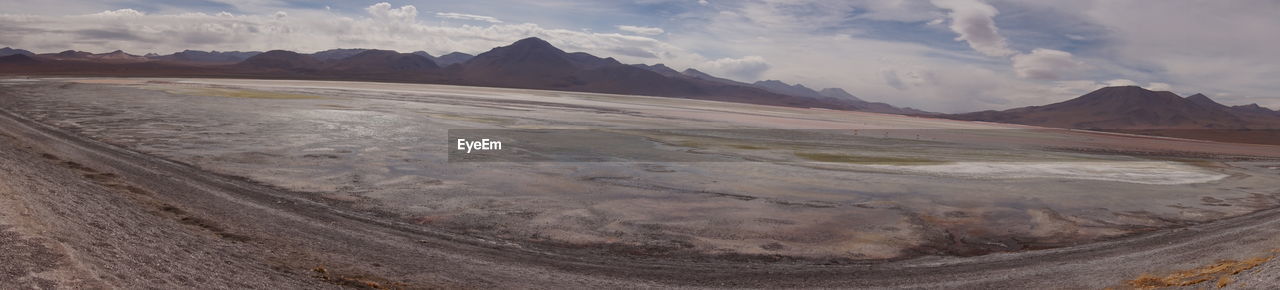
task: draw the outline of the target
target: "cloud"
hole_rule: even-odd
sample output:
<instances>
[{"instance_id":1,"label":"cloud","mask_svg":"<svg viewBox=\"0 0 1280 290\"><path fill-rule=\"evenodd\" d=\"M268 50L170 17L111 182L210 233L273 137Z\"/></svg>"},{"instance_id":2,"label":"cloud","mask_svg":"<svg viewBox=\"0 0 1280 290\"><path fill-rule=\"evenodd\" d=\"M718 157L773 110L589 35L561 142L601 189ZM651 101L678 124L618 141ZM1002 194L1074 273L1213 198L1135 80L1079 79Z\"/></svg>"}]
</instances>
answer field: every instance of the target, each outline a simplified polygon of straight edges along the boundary
<instances>
[{"instance_id":1,"label":"cloud","mask_svg":"<svg viewBox=\"0 0 1280 290\"><path fill-rule=\"evenodd\" d=\"M859 1L847 1L852 5L856 5L859 11L857 18L864 19L888 21L909 22L938 21L933 24L940 24L945 16L934 6L927 1L878 0L863 0Z\"/></svg>"},{"instance_id":2,"label":"cloud","mask_svg":"<svg viewBox=\"0 0 1280 290\"><path fill-rule=\"evenodd\" d=\"M1169 83L1157 82L1151 82L1146 87L1147 89L1155 91L1172 91L1173 89L1172 85L1168 84Z\"/></svg>"},{"instance_id":3,"label":"cloud","mask_svg":"<svg viewBox=\"0 0 1280 290\"><path fill-rule=\"evenodd\" d=\"M457 13L445 13L435 13L436 17L451 19L479 21L491 23L502 23L504 22L494 17L478 15Z\"/></svg>"},{"instance_id":4,"label":"cloud","mask_svg":"<svg viewBox=\"0 0 1280 290\"><path fill-rule=\"evenodd\" d=\"M390 4L386 2L379 2L364 9L376 19L388 19L403 22L411 22L415 20L417 16L417 11L415 7L411 5L406 5L399 8L391 8Z\"/></svg>"},{"instance_id":5,"label":"cloud","mask_svg":"<svg viewBox=\"0 0 1280 290\"><path fill-rule=\"evenodd\" d=\"M1040 80L1055 80L1074 75L1088 66L1082 62L1075 60L1072 54L1064 51L1049 49L1038 48L1033 50L1028 54L1020 54L1016 55L1011 58L1014 71L1021 78Z\"/></svg>"},{"instance_id":6,"label":"cloud","mask_svg":"<svg viewBox=\"0 0 1280 290\"><path fill-rule=\"evenodd\" d=\"M634 26L628 25L620 25L616 27L620 30L637 34L644 35L659 35L664 33L663 29L655 27Z\"/></svg>"},{"instance_id":7,"label":"cloud","mask_svg":"<svg viewBox=\"0 0 1280 290\"><path fill-rule=\"evenodd\" d=\"M889 69L891 70L882 70L881 74L885 81L887 85L888 85L899 90L903 90L907 89L906 85L904 84L898 76L896 71Z\"/></svg>"},{"instance_id":8,"label":"cloud","mask_svg":"<svg viewBox=\"0 0 1280 290\"><path fill-rule=\"evenodd\" d=\"M1139 84L1136 82L1131 80L1125 79L1115 79L1104 82L1105 86L1136 86Z\"/></svg>"},{"instance_id":9,"label":"cloud","mask_svg":"<svg viewBox=\"0 0 1280 290\"><path fill-rule=\"evenodd\" d=\"M142 16L146 14L133 9L119 9L117 10L109 10L97 13L91 15L97 16L110 17L119 17Z\"/></svg>"},{"instance_id":10,"label":"cloud","mask_svg":"<svg viewBox=\"0 0 1280 290\"><path fill-rule=\"evenodd\" d=\"M710 3L709 4L708 0L698 0L697 3L702 6L708 6Z\"/></svg>"},{"instance_id":11,"label":"cloud","mask_svg":"<svg viewBox=\"0 0 1280 290\"><path fill-rule=\"evenodd\" d=\"M188 49L230 51L267 50L280 49L309 52L338 48L362 47L408 51L424 50L437 55L457 51L475 54L528 37L540 37L567 51L582 51L605 57L611 56L628 63L653 62L657 58L670 65L689 66L705 62L706 58L668 43L644 36L562 29L552 29L529 23L516 24L494 23L482 26L467 25L451 26L414 21L418 11L411 6L392 7L384 2L363 8L361 15L341 16L322 9L259 14L247 13L214 13L145 14L116 10L105 13L60 16L0 14L0 37L6 45L41 52L54 52L70 49L98 52L106 52L120 49L136 54L173 52Z\"/></svg>"},{"instance_id":12,"label":"cloud","mask_svg":"<svg viewBox=\"0 0 1280 290\"><path fill-rule=\"evenodd\" d=\"M994 21L994 18L999 12L992 6L977 0L933 0L932 3L936 6L950 11L948 15L951 23L949 28L959 35L955 40L967 42L971 48L985 55L992 56L1007 56L1016 53L1007 47L1006 39L1000 35Z\"/></svg>"},{"instance_id":13,"label":"cloud","mask_svg":"<svg viewBox=\"0 0 1280 290\"><path fill-rule=\"evenodd\" d=\"M700 65L699 68L706 72L742 81L754 81L759 79L760 75L771 67L762 56L747 56L740 58L724 58L708 61Z\"/></svg>"}]
</instances>

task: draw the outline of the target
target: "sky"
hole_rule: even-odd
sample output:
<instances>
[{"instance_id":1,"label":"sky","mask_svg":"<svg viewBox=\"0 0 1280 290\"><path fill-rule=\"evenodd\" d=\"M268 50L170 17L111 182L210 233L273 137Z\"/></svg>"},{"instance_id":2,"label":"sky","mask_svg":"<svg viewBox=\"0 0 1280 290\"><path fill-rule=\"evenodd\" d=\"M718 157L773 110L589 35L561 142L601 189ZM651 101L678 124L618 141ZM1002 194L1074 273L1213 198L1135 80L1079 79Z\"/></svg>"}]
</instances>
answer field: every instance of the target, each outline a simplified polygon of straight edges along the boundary
<instances>
[{"instance_id":1,"label":"sky","mask_svg":"<svg viewBox=\"0 0 1280 290\"><path fill-rule=\"evenodd\" d=\"M393 1L203 0L152 1L132 0L7 0L0 8L0 45L45 53L71 49L101 53L119 49L136 54L167 54L187 49L233 51L282 49L307 52L338 48L377 48L409 52L421 50L436 55L457 51L475 54L528 37L540 37L567 51L581 51L630 63L665 64L678 70L692 68L743 82L774 79L815 88L840 87L863 99L947 113L1041 105L1066 100L1104 86L1134 85L1186 95L1203 93L1227 105L1257 104L1280 109L1280 1L1262 0L1219 1L1213 0L1051 0L1029 1L993 0L695 0Z\"/></svg>"}]
</instances>

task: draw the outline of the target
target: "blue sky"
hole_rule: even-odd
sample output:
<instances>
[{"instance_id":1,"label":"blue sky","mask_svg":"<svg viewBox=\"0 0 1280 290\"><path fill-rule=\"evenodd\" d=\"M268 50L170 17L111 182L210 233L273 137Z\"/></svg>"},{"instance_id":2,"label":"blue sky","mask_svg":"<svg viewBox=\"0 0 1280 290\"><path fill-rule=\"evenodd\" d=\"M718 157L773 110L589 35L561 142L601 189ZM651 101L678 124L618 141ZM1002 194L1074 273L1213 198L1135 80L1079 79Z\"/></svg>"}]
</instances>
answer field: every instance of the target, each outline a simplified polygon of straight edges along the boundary
<instances>
[{"instance_id":1,"label":"blue sky","mask_svg":"<svg viewBox=\"0 0 1280 290\"><path fill-rule=\"evenodd\" d=\"M103 52L120 49L133 53L169 53L186 49L215 50L253 50L286 49L307 52L333 48L379 48L440 54L453 51L476 53L526 37L539 36L566 50L615 57L627 63L664 63L677 69L692 68L743 81L778 79L815 88L840 87L864 99L945 112L999 109L1061 101L1107 85L1136 85L1188 95L1199 91L1230 105L1256 103L1280 109L1275 77L1280 76L1280 56L1274 48L1280 41L1273 31L1280 31L1280 4L1275 1L1216 1L1182 0L1158 1L1090 0L1015 1L1007 0L864 0L842 1L801 0L483 1L387 1L205 0L157 1L14 0L0 8L0 44L46 53L69 49Z\"/></svg>"}]
</instances>

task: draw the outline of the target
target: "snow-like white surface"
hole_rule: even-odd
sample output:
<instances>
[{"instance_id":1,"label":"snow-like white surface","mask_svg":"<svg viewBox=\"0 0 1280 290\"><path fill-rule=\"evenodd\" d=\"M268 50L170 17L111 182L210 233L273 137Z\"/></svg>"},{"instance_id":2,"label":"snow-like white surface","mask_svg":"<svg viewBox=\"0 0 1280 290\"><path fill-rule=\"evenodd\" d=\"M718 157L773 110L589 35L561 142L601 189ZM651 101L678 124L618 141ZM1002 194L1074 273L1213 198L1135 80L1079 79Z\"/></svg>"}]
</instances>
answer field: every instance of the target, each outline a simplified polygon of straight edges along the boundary
<instances>
[{"instance_id":1,"label":"snow-like white surface","mask_svg":"<svg viewBox=\"0 0 1280 290\"><path fill-rule=\"evenodd\" d=\"M1056 178L1111 181L1146 184L1168 185L1202 183L1220 180L1228 175L1179 162L1147 161L1101 161L1099 162L963 162L935 165L904 166L896 165L866 165L871 167L896 171L981 179L1050 178Z\"/></svg>"}]
</instances>

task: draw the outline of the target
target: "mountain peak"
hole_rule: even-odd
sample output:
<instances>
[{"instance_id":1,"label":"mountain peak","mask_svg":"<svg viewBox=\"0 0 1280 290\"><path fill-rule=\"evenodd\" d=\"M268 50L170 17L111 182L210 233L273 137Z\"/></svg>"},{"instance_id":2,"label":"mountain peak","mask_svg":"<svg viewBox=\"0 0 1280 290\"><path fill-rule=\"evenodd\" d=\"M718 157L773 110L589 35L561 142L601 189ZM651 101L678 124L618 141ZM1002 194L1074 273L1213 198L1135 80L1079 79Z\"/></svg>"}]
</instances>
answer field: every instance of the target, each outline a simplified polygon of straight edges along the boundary
<instances>
[{"instance_id":1,"label":"mountain peak","mask_svg":"<svg viewBox=\"0 0 1280 290\"><path fill-rule=\"evenodd\" d=\"M369 49L352 56L347 57L333 62L329 64L328 68L333 70L367 72L392 72L419 71L437 69L438 65L429 58L423 55L402 53L392 50L387 50Z\"/></svg>"},{"instance_id":2,"label":"mountain peak","mask_svg":"<svg viewBox=\"0 0 1280 290\"><path fill-rule=\"evenodd\" d=\"M1139 86L1133 85L1127 85L1125 86L1112 86L1104 87L1094 91L1095 92L1153 92Z\"/></svg>"},{"instance_id":3,"label":"mountain peak","mask_svg":"<svg viewBox=\"0 0 1280 290\"><path fill-rule=\"evenodd\" d=\"M660 63L652 65L638 64L631 65L636 67L651 71L670 77L675 76L679 76L683 75L680 72L673 69Z\"/></svg>"},{"instance_id":4,"label":"mountain peak","mask_svg":"<svg viewBox=\"0 0 1280 290\"><path fill-rule=\"evenodd\" d=\"M544 40L537 37L528 37L515 42L510 46L552 46L550 43Z\"/></svg>"},{"instance_id":5,"label":"mountain peak","mask_svg":"<svg viewBox=\"0 0 1280 290\"><path fill-rule=\"evenodd\" d=\"M1226 108L1227 106L1221 104L1200 93L1199 93L1189 96L1185 99L1198 105L1210 107L1222 108Z\"/></svg>"},{"instance_id":6,"label":"mountain peak","mask_svg":"<svg viewBox=\"0 0 1280 290\"><path fill-rule=\"evenodd\" d=\"M1018 108L1002 111L993 111L954 115L947 117L955 119L1003 122L1039 126L1084 129L1162 129L1245 128L1248 124L1225 107L1203 96L1183 98L1171 92L1163 91L1153 91L1135 86L1119 86L1102 88L1073 99L1048 105Z\"/></svg>"},{"instance_id":7,"label":"mountain peak","mask_svg":"<svg viewBox=\"0 0 1280 290\"><path fill-rule=\"evenodd\" d=\"M495 50L502 49L513 51L533 52L540 53L567 54L566 52L558 48L546 41L536 37L530 37L515 42L510 45L503 47L495 48Z\"/></svg>"},{"instance_id":8,"label":"mountain peak","mask_svg":"<svg viewBox=\"0 0 1280 290\"><path fill-rule=\"evenodd\" d=\"M473 55L465 53L459 52L452 52L450 53L440 56L441 58L448 57L473 57Z\"/></svg>"},{"instance_id":9,"label":"mountain peak","mask_svg":"<svg viewBox=\"0 0 1280 290\"><path fill-rule=\"evenodd\" d=\"M680 73L690 76L699 77L709 77L710 75L695 69L691 68L688 68Z\"/></svg>"},{"instance_id":10,"label":"mountain peak","mask_svg":"<svg viewBox=\"0 0 1280 290\"><path fill-rule=\"evenodd\" d=\"M371 49L357 48L349 48L347 49L332 49L316 52L309 55L312 57L321 61L334 61L344 59L367 51Z\"/></svg>"},{"instance_id":11,"label":"mountain peak","mask_svg":"<svg viewBox=\"0 0 1280 290\"><path fill-rule=\"evenodd\" d=\"M790 85L784 82L777 80L767 80L763 81L756 81L753 85L771 92L779 94L794 96L814 98L823 98L824 96L820 93L800 84Z\"/></svg>"},{"instance_id":12,"label":"mountain peak","mask_svg":"<svg viewBox=\"0 0 1280 290\"><path fill-rule=\"evenodd\" d=\"M757 85L784 86L792 86L788 84L779 80L764 80L762 81L758 81L753 84Z\"/></svg>"},{"instance_id":13,"label":"mountain peak","mask_svg":"<svg viewBox=\"0 0 1280 290\"><path fill-rule=\"evenodd\" d=\"M440 66L443 67L448 66L453 64L462 63L467 61L474 57L473 55L465 53L457 52L451 52L432 59Z\"/></svg>"},{"instance_id":14,"label":"mountain peak","mask_svg":"<svg viewBox=\"0 0 1280 290\"><path fill-rule=\"evenodd\" d=\"M826 88L819 91L820 95L833 98L844 99L848 99L861 101L861 99L855 96L840 88Z\"/></svg>"},{"instance_id":15,"label":"mountain peak","mask_svg":"<svg viewBox=\"0 0 1280 290\"><path fill-rule=\"evenodd\" d=\"M1230 109L1239 112L1250 114L1257 114L1270 115L1280 117L1280 112L1261 106L1255 103L1247 105L1239 105L1230 107Z\"/></svg>"},{"instance_id":16,"label":"mountain peak","mask_svg":"<svg viewBox=\"0 0 1280 290\"><path fill-rule=\"evenodd\" d=\"M5 48L0 48L0 56L4 56L16 54L22 54L30 56L35 54L31 52L26 50L20 49L16 49L9 47L3 47Z\"/></svg>"},{"instance_id":17,"label":"mountain peak","mask_svg":"<svg viewBox=\"0 0 1280 290\"><path fill-rule=\"evenodd\" d=\"M271 50L248 58L237 64L241 66L271 68L289 70L308 69L316 67L320 61L310 56L287 50Z\"/></svg>"}]
</instances>

